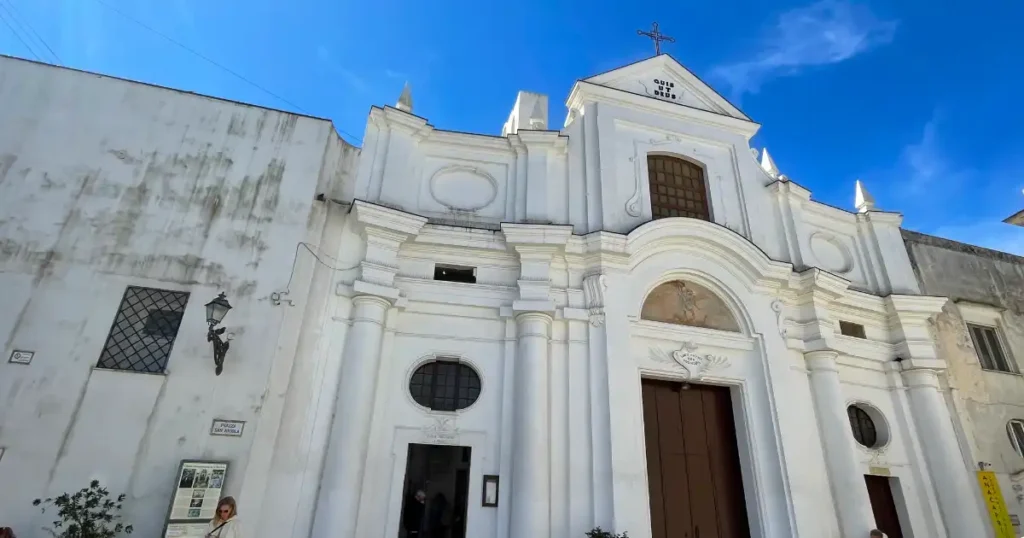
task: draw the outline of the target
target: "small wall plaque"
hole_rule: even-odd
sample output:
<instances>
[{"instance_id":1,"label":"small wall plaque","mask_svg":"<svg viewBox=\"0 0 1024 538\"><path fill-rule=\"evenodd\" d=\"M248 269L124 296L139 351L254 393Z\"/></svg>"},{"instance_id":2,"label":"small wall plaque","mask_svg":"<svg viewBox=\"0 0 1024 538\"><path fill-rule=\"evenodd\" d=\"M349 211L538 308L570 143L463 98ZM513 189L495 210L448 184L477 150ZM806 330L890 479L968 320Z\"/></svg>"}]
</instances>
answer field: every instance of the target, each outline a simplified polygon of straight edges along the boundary
<instances>
[{"instance_id":1,"label":"small wall plaque","mask_svg":"<svg viewBox=\"0 0 1024 538\"><path fill-rule=\"evenodd\" d=\"M34 352L28 351L18 350L14 350L11 355L9 359L9 363L22 364L30 364L34 356Z\"/></svg>"},{"instance_id":2,"label":"small wall plaque","mask_svg":"<svg viewBox=\"0 0 1024 538\"><path fill-rule=\"evenodd\" d=\"M868 474L876 476L882 476L886 477L891 476L891 472L889 468L885 467L870 466Z\"/></svg>"},{"instance_id":3,"label":"small wall plaque","mask_svg":"<svg viewBox=\"0 0 1024 538\"><path fill-rule=\"evenodd\" d=\"M1020 520L1018 515L1016 514L1009 514L1010 521L1013 526L1018 527L1020 526Z\"/></svg>"},{"instance_id":4,"label":"small wall plaque","mask_svg":"<svg viewBox=\"0 0 1024 538\"><path fill-rule=\"evenodd\" d=\"M494 507L498 506L499 478L497 475L483 475L482 504L485 507Z\"/></svg>"},{"instance_id":5,"label":"small wall plaque","mask_svg":"<svg viewBox=\"0 0 1024 538\"><path fill-rule=\"evenodd\" d=\"M218 436L225 436L238 437L242 436L245 423L245 421L214 419L212 423L210 434Z\"/></svg>"}]
</instances>

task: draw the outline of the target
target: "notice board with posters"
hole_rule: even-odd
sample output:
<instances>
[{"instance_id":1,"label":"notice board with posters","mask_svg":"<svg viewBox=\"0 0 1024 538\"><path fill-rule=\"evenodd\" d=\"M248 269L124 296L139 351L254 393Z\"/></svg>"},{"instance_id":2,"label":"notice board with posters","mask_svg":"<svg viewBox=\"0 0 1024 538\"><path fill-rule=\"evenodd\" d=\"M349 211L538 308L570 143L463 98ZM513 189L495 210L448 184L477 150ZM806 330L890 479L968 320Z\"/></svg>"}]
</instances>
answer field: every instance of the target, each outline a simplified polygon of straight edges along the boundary
<instances>
[{"instance_id":1,"label":"notice board with posters","mask_svg":"<svg viewBox=\"0 0 1024 538\"><path fill-rule=\"evenodd\" d=\"M214 518L218 502L221 498L229 466L228 462L191 460L183 460L180 464L174 482L175 488L168 510L163 537L168 538L201 538L205 536L209 521Z\"/></svg>"}]
</instances>

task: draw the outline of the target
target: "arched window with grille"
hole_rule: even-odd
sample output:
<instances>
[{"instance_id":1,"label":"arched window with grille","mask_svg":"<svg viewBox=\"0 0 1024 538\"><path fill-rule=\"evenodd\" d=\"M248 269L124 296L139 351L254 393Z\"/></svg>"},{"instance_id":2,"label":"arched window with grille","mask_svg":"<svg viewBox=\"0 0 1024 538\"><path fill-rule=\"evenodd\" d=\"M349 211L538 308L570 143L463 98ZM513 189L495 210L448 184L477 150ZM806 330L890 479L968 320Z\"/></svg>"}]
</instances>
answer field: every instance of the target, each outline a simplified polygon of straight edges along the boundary
<instances>
[{"instance_id":1,"label":"arched window with grille","mask_svg":"<svg viewBox=\"0 0 1024 538\"><path fill-rule=\"evenodd\" d=\"M664 155L648 155L648 174L652 215L653 219L673 217L687 217L710 221L710 206L703 167L699 165L681 158Z\"/></svg>"}]
</instances>

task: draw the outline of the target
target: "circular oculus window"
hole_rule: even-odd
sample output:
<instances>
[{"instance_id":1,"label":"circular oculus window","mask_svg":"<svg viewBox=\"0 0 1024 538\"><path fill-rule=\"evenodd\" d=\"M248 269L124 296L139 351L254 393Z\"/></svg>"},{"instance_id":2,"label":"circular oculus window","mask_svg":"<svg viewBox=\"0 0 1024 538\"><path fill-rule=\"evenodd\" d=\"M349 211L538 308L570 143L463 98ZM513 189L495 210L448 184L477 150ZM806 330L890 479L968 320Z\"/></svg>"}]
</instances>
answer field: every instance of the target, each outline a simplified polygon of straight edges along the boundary
<instances>
[{"instance_id":1,"label":"circular oculus window","mask_svg":"<svg viewBox=\"0 0 1024 538\"><path fill-rule=\"evenodd\" d=\"M481 388L480 377L471 367L458 361L444 360L435 360L419 366L414 372L410 380L409 389L414 400L421 405L435 411L456 411L469 407L478 399Z\"/></svg>"},{"instance_id":2,"label":"circular oculus window","mask_svg":"<svg viewBox=\"0 0 1024 538\"><path fill-rule=\"evenodd\" d=\"M856 441L863 446L869 448L877 448L880 444L881 436L875 421L869 412L861 406L857 405L850 405L847 409L848 416L853 435Z\"/></svg>"}]
</instances>

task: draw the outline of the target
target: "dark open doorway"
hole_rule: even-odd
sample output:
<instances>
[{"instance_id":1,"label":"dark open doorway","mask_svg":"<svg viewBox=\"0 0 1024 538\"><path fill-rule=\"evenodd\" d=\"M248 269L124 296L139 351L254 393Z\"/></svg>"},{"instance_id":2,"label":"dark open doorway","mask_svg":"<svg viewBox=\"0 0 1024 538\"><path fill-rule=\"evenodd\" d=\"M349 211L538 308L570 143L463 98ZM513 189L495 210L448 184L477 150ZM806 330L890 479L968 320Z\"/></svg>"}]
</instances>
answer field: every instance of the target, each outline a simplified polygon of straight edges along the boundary
<instances>
[{"instance_id":1,"label":"dark open doorway","mask_svg":"<svg viewBox=\"0 0 1024 538\"><path fill-rule=\"evenodd\" d=\"M465 538L471 454L471 447L413 444L409 444L403 492L402 513L399 538ZM422 492L421 500L416 499L418 492Z\"/></svg>"},{"instance_id":2,"label":"dark open doorway","mask_svg":"<svg viewBox=\"0 0 1024 538\"><path fill-rule=\"evenodd\" d=\"M877 528L882 531L890 538L903 538L898 512L894 496L893 486L898 487L898 482L894 483L890 478L882 476L865 475L865 480L867 487L870 501Z\"/></svg>"}]
</instances>

